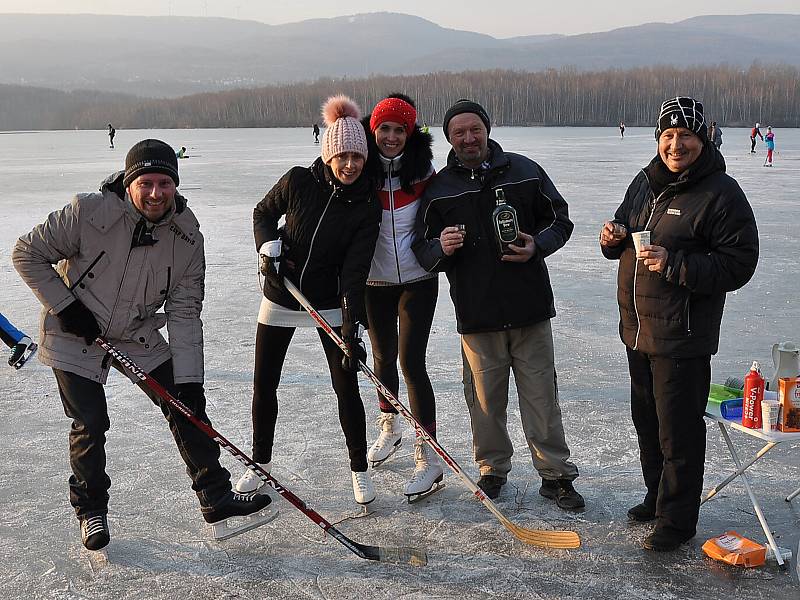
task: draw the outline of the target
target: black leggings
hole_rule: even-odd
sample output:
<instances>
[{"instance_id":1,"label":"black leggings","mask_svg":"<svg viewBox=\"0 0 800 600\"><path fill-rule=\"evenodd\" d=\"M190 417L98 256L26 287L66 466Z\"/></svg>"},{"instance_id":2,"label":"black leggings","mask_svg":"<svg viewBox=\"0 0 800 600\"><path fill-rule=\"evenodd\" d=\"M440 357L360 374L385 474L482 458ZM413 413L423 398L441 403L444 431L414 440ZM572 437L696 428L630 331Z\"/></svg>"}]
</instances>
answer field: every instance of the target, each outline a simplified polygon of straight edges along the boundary
<instances>
[{"instance_id":1,"label":"black leggings","mask_svg":"<svg viewBox=\"0 0 800 600\"><path fill-rule=\"evenodd\" d=\"M431 435L435 437L436 425L435 397L426 367L426 351L438 295L438 278L431 278L413 283L387 286L367 286L366 305L370 325L369 332L376 375L397 397L399 389L399 380L397 366L398 354L408 394L411 410L414 416ZM379 394L380 411L385 412L397 412L383 395Z\"/></svg>"},{"instance_id":2,"label":"black leggings","mask_svg":"<svg viewBox=\"0 0 800 600\"><path fill-rule=\"evenodd\" d=\"M277 391L284 362L295 328L272 326L259 323L257 327L254 378L254 391L252 405L253 439L253 459L262 464L271 461L278 410ZM342 352L322 329L317 329L327 360L333 386L338 402L338 414L348 450L351 471L362 472L367 470L366 453L367 449L365 415L363 404L358 388L357 373L345 371L341 364ZM340 328L335 328L336 332L340 333Z\"/></svg>"}]
</instances>

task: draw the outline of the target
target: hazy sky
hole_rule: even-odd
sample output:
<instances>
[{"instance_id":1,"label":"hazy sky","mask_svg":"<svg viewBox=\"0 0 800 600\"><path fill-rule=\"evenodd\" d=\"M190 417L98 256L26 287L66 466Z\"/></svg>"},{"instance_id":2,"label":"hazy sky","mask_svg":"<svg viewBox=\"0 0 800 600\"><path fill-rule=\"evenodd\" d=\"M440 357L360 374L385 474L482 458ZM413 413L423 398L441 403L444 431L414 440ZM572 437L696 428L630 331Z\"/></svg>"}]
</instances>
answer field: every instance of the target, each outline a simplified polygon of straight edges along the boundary
<instances>
[{"instance_id":1,"label":"hazy sky","mask_svg":"<svg viewBox=\"0 0 800 600\"><path fill-rule=\"evenodd\" d=\"M772 0L765 2L742 0L676 0L654 3L637 0L619 0L606 2L562 0L558 2L525 0L405 0L401 2L389 2L381 0L351 0L341 3L317 0L274 1L216 0L45 0L0 0L0 12L53 13L79 13L147 15L217 16L253 20L276 24L366 12L389 11L417 15L445 27L475 31L499 37L553 33L570 34L600 31L649 22L675 22L692 16L716 14L779 13L800 13L800 3L796 0Z\"/></svg>"}]
</instances>

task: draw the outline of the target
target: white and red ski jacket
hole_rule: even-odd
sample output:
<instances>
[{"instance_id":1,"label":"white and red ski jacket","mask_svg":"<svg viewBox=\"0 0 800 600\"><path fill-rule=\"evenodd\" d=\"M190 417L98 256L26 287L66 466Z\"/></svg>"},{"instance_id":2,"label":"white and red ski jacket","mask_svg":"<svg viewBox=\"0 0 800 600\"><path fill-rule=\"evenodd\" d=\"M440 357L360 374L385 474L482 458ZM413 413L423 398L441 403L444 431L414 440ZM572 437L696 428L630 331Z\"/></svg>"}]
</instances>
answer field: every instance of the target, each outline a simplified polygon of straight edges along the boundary
<instances>
[{"instance_id":1,"label":"white and red ski jacket","mask_svg":"<svg viewBox=\"0 0 800 600\"><path fill-rule=\"evenodd\" d=\"M398 173L403 154L391 159L380 156L385 175L383 187L378 193L383 208L380 232L373 257L367 285L394 285L407 283L436 276L421 267L411 248L414 232L415 220L421 197L431 177L435 172L432 165L424 177L412 183L412 193L402 190Z\"/></svg>"}]
</instances>

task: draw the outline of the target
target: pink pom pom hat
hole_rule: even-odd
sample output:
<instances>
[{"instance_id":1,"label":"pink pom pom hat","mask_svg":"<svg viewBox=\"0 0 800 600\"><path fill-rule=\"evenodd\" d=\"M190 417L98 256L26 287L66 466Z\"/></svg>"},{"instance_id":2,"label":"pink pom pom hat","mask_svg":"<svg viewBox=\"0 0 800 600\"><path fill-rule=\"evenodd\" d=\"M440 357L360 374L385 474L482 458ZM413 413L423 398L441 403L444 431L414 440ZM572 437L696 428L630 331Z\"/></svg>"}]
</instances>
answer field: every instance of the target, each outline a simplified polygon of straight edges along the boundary
<instances>
[{"instance_id":1,"label":"pink pom pom hat","mask_svg":"<svg viewBox=\"0 0 800 600\"><path fill-rule=\"evenodd\" d=\"M357 104L347 96L341 95L329 97L322 107L322 116L327 128L323 137L321 151L323 161L327 164L333 157L346 153L351 152L361 155L366 160L368 153L368 148L365 130L360 121L361 112Z\"/></svg>"}]
</instances>

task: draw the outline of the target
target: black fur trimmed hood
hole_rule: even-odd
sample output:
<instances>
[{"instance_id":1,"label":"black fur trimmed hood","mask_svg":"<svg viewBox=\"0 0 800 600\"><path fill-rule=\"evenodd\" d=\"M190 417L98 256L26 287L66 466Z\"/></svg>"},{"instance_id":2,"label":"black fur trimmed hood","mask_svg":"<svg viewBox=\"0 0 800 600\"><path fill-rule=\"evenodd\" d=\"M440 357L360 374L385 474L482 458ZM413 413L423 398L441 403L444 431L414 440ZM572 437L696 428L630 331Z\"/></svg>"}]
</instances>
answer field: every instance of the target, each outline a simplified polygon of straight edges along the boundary
<instances>
[{"instance_id":1,"label":"black fur trimmed hood","mask_svg":"<svg viewBox=\"0 0 800 600\"><path fill-rule=\"evenodd\" d=\"M398 175L403 191L411 192L413 182L423 179L428 175L433 158L433 138L430 133L423 132L419 126L415 125L413 133L408 138L402 155L402 159ZM383 167L379 157L379 150L376 143L374 134L370 132L369 125L371 114L365 116L362 120L367 136L369 154L365 168L376 181L383 181L384 175Z\"/></svg>"}]
</instances>

